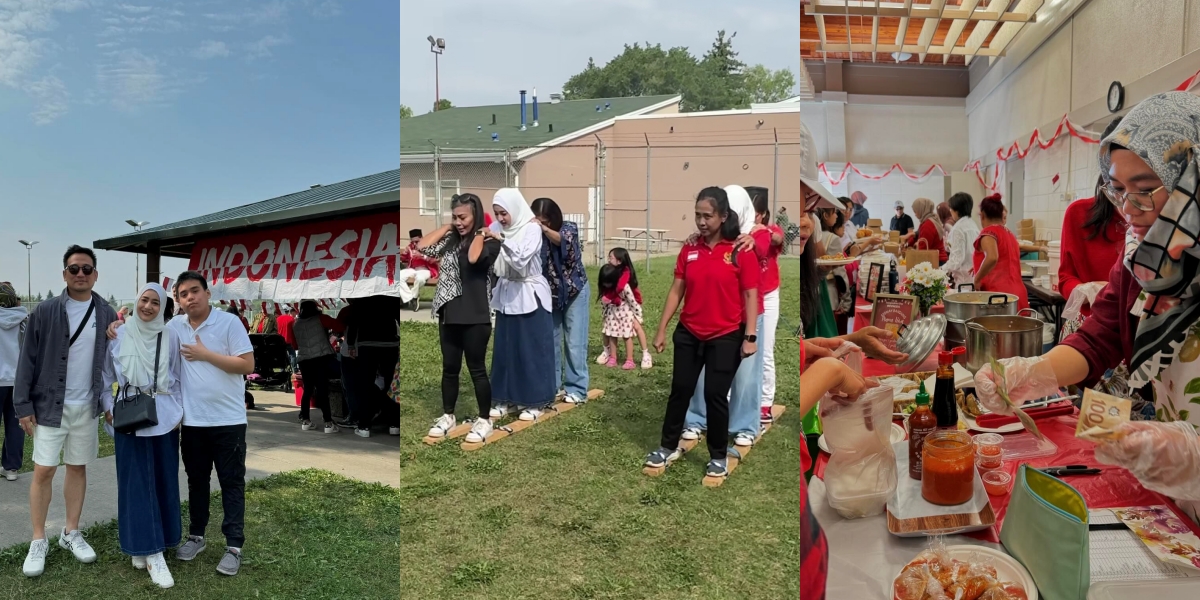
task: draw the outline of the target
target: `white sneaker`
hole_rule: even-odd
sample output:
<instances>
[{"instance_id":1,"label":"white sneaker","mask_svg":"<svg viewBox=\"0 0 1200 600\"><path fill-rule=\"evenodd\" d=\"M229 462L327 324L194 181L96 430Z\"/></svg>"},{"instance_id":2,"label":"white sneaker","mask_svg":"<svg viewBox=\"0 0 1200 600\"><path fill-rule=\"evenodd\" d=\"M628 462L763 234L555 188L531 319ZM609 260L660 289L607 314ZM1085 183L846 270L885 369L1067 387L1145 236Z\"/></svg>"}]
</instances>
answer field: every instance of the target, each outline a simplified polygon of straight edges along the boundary
<instances>
[{"instance_id":1,"label":"white sneaker","mask_svg":"<svg viewBox=\"0 0 1200 600\"><path fill-rule=\"evenodd\" d=\"M438 439L445 437L452 428L456 427L456 419L455 415L449 414L442 414L428 432L428 437Z\"/></svg>"},{"instance_id":2,"label":"white sneaker","mask_svg":"<svg viewBox=\"0 0 1200 600\"><path fill-rule=\"evenodd\" d=\"M16 481L18 478L18 472L15 470L4 470L0 472L7 481Z\"/></svg>"},{"instance_id":3,"label":"white sneaker","mask_svg":"<svg viewBox=\"0 0 1200 600\"><path fill-rule=\"evenodd\" d=\"M59 542L59 546L64 549L70 550L76 559L83 563L91 563L95 561L97 557L95 552L85 539L79 529L68 533L64 527L60 535Z\"/></svg>"},{"instance_id":4,"label":"white sneaker","mask_svg":"<svg viewBox=\"0 0 1200 600\"><path fill-rule=\"evenodd\" d=\"M159 553L146 558L147 569L153 582L163 589L167 589L173 587L174 581L162 553Z\"/></svg>"},{"instance_id":5,"label":"white sneaker","mask_svg":"<svg viewBox=\"0 0 1200 600\"><path fill-rule=\"evenodd\" d=\"M32 541L26 558L23 567L23 573L28 577L35 577L41 575L44 570L45 561L49 548L49 542L45 539L41 539Z\"/></svg>"},{"instance_id":6,"label":"white sneaker","mask_svg":"<svg viewBox=\"0 0 1200 600\"><path fill-rule=\"evenodd\" d=\"M736 446L743 447L750 447L754 445L755 437L745 432L736 434L734 442Z\"/></svg>"},{"instance_id":7,"label":"white sneaker","mask_svg":"<svg viewBox=\"0 0 1200 600\"><path fill-rule=\"evenodd\" d=\"M650 353L644 350L642 357L641 363L640 365L642 369L650 369L653 365L653 361Z\"/></svg>"},{"instance_id":8,"label":"white sneaker","mask_svg":"<svg viewBox=\"0 0 1200 600\"><path fill-rule=\"evenodd\" d=\"M338 433L340 430L338 426L334 422L330 421L326 421L324 425L324 433L329 434Z\"/></svg>"},{"instance_id":9,"label":"white sneaker","mask_svg":"<svg viewBox=\"0 0 1200 600\"><path fill-rule=\"evenodd\" d=\"M132 566L136 569L145 570L147 567L147 557L143 556L132 556Z\"/></svg>"},{"instance_id":10,"label":"white sneaker","mask_svg":"<svg viewBox=\"0 0 1200 600\"><path fill-rule=\"evenodd\" d=\"M683 430L681 435L681 439L690 441L699 440L702 430L698 428L694 427L690 427Z\"/></svg>"},{"instance_id":11,"label":"white sneaker","mask_svg":"<svg viewBox=\"0 0 1200 600\"><path fill-rule=\"evenodd\" d=\"M301 422L301 427L302 431L308 431L313 429L313 425L311 421L306 419Z\"/></svg>"},{"instance_id":12,"label":"white sneaker","mask_svg":"<svg viewBox=\"0 0 1200 600\"><path fill-rule=\"evenodd\" d=\"M488 419L478 418L475 422L471 430L466 436L465 441L471 443L483 443L486 439L493 431L492 423Z\"/></svg>"},{"instance_id":13,"label":"white sneaker","mask_svg":"<svg viewBox=\"0 0 1200 600\"><path fill-rule=\"evenodd\" d=\"M601 365L605 365L608 360L607 348L596 358L596 364Z\"/></svg>"},{"instance_id":14,"label":"white sneaker","mask_svg":"<svg viewBox=\"0 0 1200 600\"><path fill-rule=\"evenodd\" d=\"M399 436L401 432L400 433L400 428L397 426L390 426L389 429L389 435L392 436Z\"/></svg>"},{"instance_id":15,"label":"white sneaker","mask_svg":"<svg viewBox=\"0 0 1200 600\"><path fill-rule=\"evenodd\" d=\"M370 429L356 428L355 430L355 434L360 437L365 438L370 438L371 434Z\"/></svg>"},{"instance_id":16,"label":"white sneaker","mask_svg":"<svg viewBox=\"0 0 1200 600\"><path fill-rule=\"evenodd\" d=\"M573 394L566 394L563 400L564 403L573 404L583 404L587 402L586 398L581 398Z\"/></svg>"},{"instance_id":17,"label":"white sneaker","mask_svg":"<svg viewBox=\"0 0 1200 600\"><path fill-rule=\"evenodd\" d=\"M545 412L541 409L527 408L520 413L519 420L524 421L536 421Z\"/></svg>"},{"instance_id":18,"label":"white sneaker","mask_svg":"<svg viewBox=\"0 0 1200 600\"><path fill-rule=\"evenodd\" d=\"M500 418L505 416L510 412L510 407L506 404L497 404L493 405L489 412L489 416L492 418Z\"/></svg>"}]
</instances>

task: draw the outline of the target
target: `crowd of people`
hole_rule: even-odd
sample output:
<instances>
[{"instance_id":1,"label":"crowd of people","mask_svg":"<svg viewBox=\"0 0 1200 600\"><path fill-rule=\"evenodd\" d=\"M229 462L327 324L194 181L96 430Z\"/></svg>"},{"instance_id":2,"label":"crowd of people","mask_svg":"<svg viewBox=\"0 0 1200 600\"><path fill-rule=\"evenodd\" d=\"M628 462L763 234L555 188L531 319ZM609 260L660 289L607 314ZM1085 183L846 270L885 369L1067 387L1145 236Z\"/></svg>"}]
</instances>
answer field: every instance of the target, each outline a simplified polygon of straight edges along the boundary
<instances>
[{"instance_id":1,"label":"crowd of people","mask_svg":"<svg viewBox=\"0 0 1200 600\"><path fill-rule=\"evenodd\" d=\"M1200 517L1200 412L1188 412L1185 388L1200 372L1195 362L1200 316L1200 248L1197 203L1200 193L1200 129L1193 117L1200 112L1200 98L1184 92L1167 92L1146 99L1106 128L1099 147L1100 174L1095 197L1076 201L1066 212L1063 225L1060 289L1068 297L1086 293L1088 309L1075 330L1043 357L1003 359L1008 396L1017 404L1049 395L1068 385L1095 386L1120 377L1123 388L1142 398L1147 410L1134 410L1131 421L1118 425L1114 439L1097 444L1097 461L1128 469L1145 488L1170 497L1195 523ZM1014 292L1008 281L1019 278L1019 244L1004 225L1008 213L998 197L989 197L980 203L982 231L969 226L972 203L965 194L954 194L947 203L955 220L949 235L948 269L956 281L972 280L978 289ZM830 349L841 342L809 336L801 344L801 411L810 411L825 394L850 403L875 383L830 356ZM801 481L801 585L808 597L823 598L828 567L827 541L810 509ZM993 412L1010 415L1012 410L1000 396L991 365L983 365L973 381L981 404ZM837 207L831 193L817 181L815 164L806 165L812 176L803 180L808 218L802 218L802 227L812 231L815 212L821 206ZM811 268L801 281L802 291L811 299L822 278ZM973 264L967 265L960 248L975 235ZM865 353L892 363L901 357L881 355L876 347L864 346ZM802 467L806 472L812 463L802 443Z\"/></svg>"},{"instance_id":2,"label":"crowd of people","mask_svg":"<svg viewBox=\"0 0 1200 600\"><path fill-rule=\"evenodd\" d=\"M165 557L172 547L178 560L191 561L207 548L210 477L215 468L222 496L224 551L216 570L231 577L240 573L244 545L247 408L245 404L245 377L256 370L249 325L238 314L214 309L206 278L192 270L180 274L171 293L155 282L143 285L132 309L119 314L93 290L99 275L94 251L73 245L63 255L64 292L27 311L10 284L0 282L0 400L4 439L0 458L4 479L16 481L22 464L25 437L33 438L33 467L29 503L32 540L21 571L30 578L42 575L50 548L46 523L60 457L66 471L62 486L67 518L56 544L83 564L95 562L98 555L79 531L87 488L87 466L99 456L98 419L114 439L118 490L118 531L121 551L156 584L167 589L175 584ZM329 414L327 386L334 353L329 332L345 332L352 374L371 385L352 385L360 399L386 393L377 380L391 381L387 394L399 402L397 304L377 297L355 300L336 320L320 313L315 302L303 301L297 319L284 314L270 325L283 328L312 387L305 390L300 417L307 430L310 396L324 413L327 433L338 431ZM189 507L187 533L183 532L178 474L181 458L187 478ZM372 405L359 402L359 427L368 430L375 413ZM395 416L390 429L398 435L398 407L387 401Z\"/></svg>"},{"instance_id":3,"label":"crowd of people","mask_svg":"<svg viewBox=\"0 0 1200 600\"><path fill-rule=\"evenodd\" d=\"M723 476L726 472L726 443L731 436L738 447L754 444L762 421L769 421L775 392L774 335L779 316L779 274L777 260L785 244L785 229L771 222L767 188L732 186L702 189L695 203L696 234L686 241L677 260L674 279L654 340L649 342L637 274L627 250L614 247L599 270L596 292L589 285L578 224L564 220L561 208L549 197L528 203L517 188L498 190L490 206L496 222L485 227L485 203L473 193L453 197L450 223L410 243L410 269L417 255L440 266L431 310L438 321L442 355L442 413L427 433L433 439L445 437L457 424L456 408L463 358L474 386L478 413L465 440L481 443L493 432L495 421L515 412L519 420L536 421L558 397L569 403L586 403L589 387L589 316L597 303L602 314L604 343L595 363L624 369L653 368L650 346L660 353L666 348L666 324L681 310L680 323L672 337L675 347L672 384L660 447L647 457L647 466L664 466L679 455L680 439L697 439L704 430L709 430L710 475ZM489 341L493 346L490 374L485 361ZM635 338L641 345L640 362L635 353Z\"/></svg>"}]
</instances>

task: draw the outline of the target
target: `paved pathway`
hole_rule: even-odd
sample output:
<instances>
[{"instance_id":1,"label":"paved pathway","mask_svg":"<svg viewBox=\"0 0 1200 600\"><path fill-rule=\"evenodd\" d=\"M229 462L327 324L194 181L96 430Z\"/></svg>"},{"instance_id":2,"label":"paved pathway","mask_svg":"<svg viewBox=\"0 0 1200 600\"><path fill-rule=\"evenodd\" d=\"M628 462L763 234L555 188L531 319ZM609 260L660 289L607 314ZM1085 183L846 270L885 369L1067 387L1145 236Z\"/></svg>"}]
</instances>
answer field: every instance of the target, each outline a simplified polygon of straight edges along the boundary
<instances>
[{"instance_id":1,"label":"paved pathway","mask_svg":"<svg viewBox=\"0 0 1200 600\"><path fill-rule=\"evenodd\" d=\"M298 410L291 394L255 391L256 406L261 410L250 411L247 435L247 479L263 478L274 473L305 468L319 468L358 480L399 487L399 439L377 429L369 439L359 438L350 430L342 429L339 433L327 435L320 430L301 431L297 420ZM28 497L32 473L23 473L16 482L0 481L0 549L28 542L30 537ZM80 528L117 518L117 493L115 456L95 460L88 468L88 488ZM61 493L65 469L60 468L54 478L54 496L48 513L47 536L55 537L65 521L63 498ZM181 462L180 469L181 499L187 499L186 476ZM215 492L219 487L214 471L210 488ZM319 411L314 410L314 417L319 419Z\"/></svg>"}]
</instances>

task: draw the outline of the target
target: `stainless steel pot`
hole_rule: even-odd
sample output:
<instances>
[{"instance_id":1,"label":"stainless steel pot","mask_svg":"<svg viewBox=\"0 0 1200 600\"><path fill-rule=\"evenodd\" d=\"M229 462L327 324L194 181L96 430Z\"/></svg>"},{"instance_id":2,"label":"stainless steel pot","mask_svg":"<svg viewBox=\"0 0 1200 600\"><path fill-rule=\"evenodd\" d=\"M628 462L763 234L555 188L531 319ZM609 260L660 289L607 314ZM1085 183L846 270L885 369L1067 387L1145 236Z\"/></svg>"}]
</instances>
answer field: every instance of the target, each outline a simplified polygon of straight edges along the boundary
<instances>
[{"instance_id":1,"label":"stainless steel pot","mask_svg":"<svg viewBox=\"0 0 1200 600\"><path fill-rule=\"evenodd\" d=\"M1018 300L1017 296L1012 294L992 292L960 292L945 295L943 299L945 313L949 321L963 323L977 317L999 315L1015 316L1017 314Z\"/></svg>"},{"instance_id":2,"label":"stainless steel pot","mask_svg":"<svg viewBox=\"0 0 1200 600\"><path fill-rule=\"evenodd\" d=\"M988 364L992 358L1035 357L1043 354L1043 339L1044 323L1036 317L1037 313L1031 309L1022 309L1021 313L1028 311L1033 314L1033 318L1021 316L986 316L973 318L967 322L966 359L965 367L972 373L977 372L984 364Z\"/></svg>"}]
</instances>

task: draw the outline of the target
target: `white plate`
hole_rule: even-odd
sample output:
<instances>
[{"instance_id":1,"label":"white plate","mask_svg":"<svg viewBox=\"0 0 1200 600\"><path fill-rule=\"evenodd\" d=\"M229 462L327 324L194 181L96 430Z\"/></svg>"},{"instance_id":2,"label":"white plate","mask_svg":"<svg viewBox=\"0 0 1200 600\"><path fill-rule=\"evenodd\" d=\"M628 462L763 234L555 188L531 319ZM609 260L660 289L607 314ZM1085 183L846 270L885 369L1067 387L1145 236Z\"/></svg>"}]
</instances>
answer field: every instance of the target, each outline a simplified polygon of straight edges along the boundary
<instances>
[{"instance_id":1,"label":"white plate","mask_svg":"<svg viewBox=\"0 0 1200 600\"><path fill-rule=\"evenodd\" d=\"M819 266L842 266L851 264L857 262L859 258L847 258L843 259L818 259L814 262Z\"/></svg>"},{"instance_id":2,"label":"white plate","mask_svg":"<svg viewBox=\"0 0 1200 600\"><path fill-rule=\"evenodd\" d=\"M955 545L945 548L950 557L960 560L967 560L972 558L973 553L977 559L987 558L996 569L999 580L1013 582L1024 587L1028 600L1038 600L1038 594L1036 586L1031 575L1016 559L1001 551L989 547L972 545ZM893 580L893 590L895 580L899 578L900 572L897 573Z\"/></svg>"},{"instance_id":3,"label":"white plate","mask_svg":"<svg viewBox=\"0 0 1200 600\"><path fill-rule=\"evenodd\" d=\"M906 437L906 430L900 425L894 422L890 425L892 426L890 438L890 443L894 445L898 442L904 440ZM832 454L827 444L824 433L818 438L818 445L820 449L828 454Z\"/></svg>"}]
</instances>

